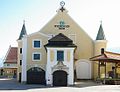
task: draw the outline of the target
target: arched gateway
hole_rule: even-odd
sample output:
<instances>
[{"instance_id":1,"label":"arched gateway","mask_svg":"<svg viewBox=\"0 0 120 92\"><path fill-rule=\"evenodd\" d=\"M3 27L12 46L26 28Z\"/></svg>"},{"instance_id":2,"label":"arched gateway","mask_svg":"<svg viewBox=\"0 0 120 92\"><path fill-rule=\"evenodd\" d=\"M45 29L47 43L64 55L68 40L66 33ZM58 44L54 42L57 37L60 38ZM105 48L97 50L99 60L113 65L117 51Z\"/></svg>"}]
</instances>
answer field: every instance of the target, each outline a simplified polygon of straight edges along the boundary
<instances>
[{"instance_id":1,"label":"arched gateway","mask_svg":"<svg viewBox=\"0 0 120 92\"><path fill-rule=\"evenodd\" d=\"M61 70L58 70L54 72L53 75L53 86L67 86L67 73L65 71Z\"/></svg>"},{"instance_id":2,"label":"arched gateway","mask_svg":"<svg viewBox=\"0 0 120 92\"><path fill-rule=\"evenodd\" d=\"M45 71L42 69L38 67L32 67L34 68L30 68L27 72L27 83L30 84L45 84Z\"/></svg>"}]
</instances>

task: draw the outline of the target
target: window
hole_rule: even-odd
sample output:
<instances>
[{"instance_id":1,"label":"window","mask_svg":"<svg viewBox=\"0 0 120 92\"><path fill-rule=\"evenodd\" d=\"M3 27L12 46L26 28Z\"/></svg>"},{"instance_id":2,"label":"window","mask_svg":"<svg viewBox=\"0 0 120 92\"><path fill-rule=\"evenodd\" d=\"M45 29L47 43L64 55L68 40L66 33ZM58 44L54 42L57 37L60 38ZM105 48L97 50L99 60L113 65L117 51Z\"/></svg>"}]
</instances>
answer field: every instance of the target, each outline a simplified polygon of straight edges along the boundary
<instances>
[{"instance_id":1,"label":"window","mask_svg":"<svg viewBox=\"0 0 120 92\"><path fill-rule=\"evenodd\" d=\"M57 51L57 61L64 61L64 51Z\"/></svg>"},{"instance_id":2,"label":"window","mask_svg":"<svg viewBox=\"0 0 120 92\"><path fill-rule=\"evenodd\" d=\"M10 66L10 64L7 64L7 66Z\"/></svg>"},{"instance_id":3,"label":"window","mask_svg":"<svg viewBox=\"0 0 120 92\"><path fill-rule=\"evenodd\" d=\"M22 65L22 60L20 60L20 65Z\"/></svg>"},{"instance_id":4,"label":"window","mask_svg":"<svg viewBox=\"0 0 120 92\"><path fill-rule=\"evenodd\" d=\"M41 59L41 54L39 53L33 53L33 61L40 61Z\"/></svg>"},{"instance_id":5,"label":"window","mask_svg":"<svg viewBox=\"0 0 120 92\"><path fill-rule=\"evenodd\" d=\"M20 48L20 54L22 54L22 48Z\"/></svg>"},{"instance_id":6,"label":"window","mask_svg":"<svg viewBox=\"0 0 120 92\"><path fill-rule=\"evenodd\" d=\"M39 40L34 40L33 43L33 47L36 48L40 48L41 46L41 41Z\"/></svg>"}]
</instances>

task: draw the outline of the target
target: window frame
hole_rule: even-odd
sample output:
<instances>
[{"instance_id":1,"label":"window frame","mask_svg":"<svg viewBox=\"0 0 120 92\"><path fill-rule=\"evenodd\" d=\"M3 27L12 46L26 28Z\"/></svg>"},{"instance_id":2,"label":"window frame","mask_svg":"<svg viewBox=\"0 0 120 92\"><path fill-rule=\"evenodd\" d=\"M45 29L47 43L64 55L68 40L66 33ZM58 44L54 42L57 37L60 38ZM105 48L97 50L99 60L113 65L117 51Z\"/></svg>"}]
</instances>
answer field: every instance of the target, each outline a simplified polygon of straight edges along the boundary
<instances>
[{"instance_id":1,"label":"window frame","mask_svg":"<svg viewBox=\"0 0 120 92\"><path fill-rule=\"evenodd\" d=\"M22 54L22 48L20 48L20 54Z\"/></svg>"},{"instance_id":2,"label":"window frame","mask_svg":"<svg viewBox=\"0 0 120 92\"><path fill-rule=\"evenodd\" d=\"M20 60L20 67L22 64L22 60Z\"/></svg>"},{"instance_id":3,"label":"window frame","mask_svg":"<svg viewBox=\"0 0 120 92\"><path fill-rule=\"evenodd\" d=\"M32 47L35 49L40 49L42 47L42 43L41 39L33 39L32 43ZM35 47L34 44L35 41L40 41L40 47Z\"/></svg>"},{"instance_id":4,"label":"window frame","mask_svg":"<svg viewBox=\"0 0 120 92\"><path fill-rule=\"evenodd\" d=\"M32 61L41 61L42 59L41 60L42 55L41 57L42 54L39 52L33 52L32 55ZM34 59L34 57L35 53L36 54L40 54L40 59L36 59L38 60Z\"/></svg>"},{"instance_id":5,"label":"window frame","mask_svg":"<svg viewBox=\"0 0 120 92\"><path fill-rule=\"evenodd\" d=\"M57 50L57 59L56 57L57 61L64 61L65 59L65 54L64 50ZM62 59L58 59L58 52L63 52Z\"/></svg>"}]
</instances>

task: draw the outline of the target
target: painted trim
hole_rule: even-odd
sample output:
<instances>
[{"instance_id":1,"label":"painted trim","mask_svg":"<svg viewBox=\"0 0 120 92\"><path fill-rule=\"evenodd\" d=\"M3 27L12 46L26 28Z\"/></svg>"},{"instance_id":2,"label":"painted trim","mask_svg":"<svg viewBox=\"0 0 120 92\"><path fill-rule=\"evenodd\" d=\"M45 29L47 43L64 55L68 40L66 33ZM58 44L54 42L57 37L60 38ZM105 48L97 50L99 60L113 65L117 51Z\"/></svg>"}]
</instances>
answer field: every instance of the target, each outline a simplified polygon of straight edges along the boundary
<instances>
[{"instance_id":1,"label":"painted trim","mask_svg":"<svg viewBox=\"0 0 120 92\"><path fill-rule=\"evenodd\" d=\"M40 39L33 39L32 42L32 48L35 49L41 49L42 47L42 40ZM40 47L34 47L34 41L40 41Z\"/></svg>"},{"instance_id":2,"label":"painted trim","mask_svg":"<svg viewBox=\"0 0 120 92\"><path fill-rule=\"evenodd\" d=\"M47 47L47 50L74 50L76 48L74 47L68 47L70 48L62 47L64 48L60 47L62 48L56 47Z\"/></svg>"},{"instance_id":3,"label":"painted trim","mask_svg":"<svg viewBox=\"0 0 120 92\"><path fill-rule=\"evenodd\" d=\"M22 39L23 44L22 45L23 49L22 50L23 53L22 54L23 58L22 56L22 68L21 77L21 81L22 83L26 83L27 79L27 66L26 68L27 64L27 36L23 36L25 37Z\"/></svg>"},{"instance_id":4,"label":"painted trim","mask_svg":"<svg viewBox=\"0 0 120 92\"><path fill-rule=\"evenodd\" d=\"M54 34L48 34L48 40L54 37L56 35Z\"/></svg>"},{"instance_id":5,"label":"painted trim","mask_svg":"<svg viewBox=\"0 0 120 92\"><path fill-rule=\"evenodd\" d=\"M27 35L27 37L29 37L33 36L37 34L44 35L42 36L48 37L48 35L42 33L38 31L39 32L37 32Z\"/></svg>"},{"instance_id":6,"label":"painted trim","mask_svg":"<svg viewBox=\"0 0 120 92\"><path fill-rule=\"evenodd\" d=\"M23 41L21 40L16 40L18 43Z\"/></svg>"},{"instance_id":7,"label":"painted trim","mask_svg":"<svg viewBox=\"0 0 120 92\"><path fill-rule=\"evenodd\" d=\"M58 59L58 52L61 51L63 52L63 63L65 60L65 50L55 50L57 51L56 55L57 57L56 58ZM56 61L58 61L57 59Z\"/></svg>"},{"instance_id":8,"label":"painted trim","mask_svg":"<svg viewBox=\"0 0 120 92\"><path fill-rule=\"evenodd\" d=\"M94 42L109 42L106 40L94 40Z\"/></svg>"},{"instance_id":9,"label":"painted trim","mask_svg":"<svg viewBox=\"0 0 120 92\"><path fill-rule=\"evenodd\" d=\"M32 61L41 61L42 59L42 54L39 52L33 52L32 55ZM40 60L34 60L34 54L40 54Z\"/></svg>"}]
</instances>

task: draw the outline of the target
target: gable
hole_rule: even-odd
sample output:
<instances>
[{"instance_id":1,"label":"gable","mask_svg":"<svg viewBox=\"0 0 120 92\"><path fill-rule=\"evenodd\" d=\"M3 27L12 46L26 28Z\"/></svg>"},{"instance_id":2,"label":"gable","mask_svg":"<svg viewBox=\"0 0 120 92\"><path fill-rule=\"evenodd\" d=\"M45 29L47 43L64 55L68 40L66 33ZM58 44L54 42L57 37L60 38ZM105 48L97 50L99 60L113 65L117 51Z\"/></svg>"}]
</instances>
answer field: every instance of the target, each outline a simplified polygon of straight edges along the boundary
<instances>
[{"instance_id":1,"label":"gable","mask_svg":"<svg viewBox=\"0 0 120 92\"><path fill-rule=\"evenodd\" d=\"M84 38L92 40L88 34L73 20L67 13L67 11L63 12L58 11L56 15L39 31L45 34L55 34L56 35L60 33L67 34L79 34L80 37L81 35L81 38ZM60 22L61 24L63 22L66 27L65 29L59 29Z\"/></svg>"},{"instance_id":2,"label":"gable","mask_svg":"<svg viewBox=\"0 0 120 92\"><path fill-rule=\"evenodd\" d=\"M73 20L67 13L67 11L62 12L58 11L56 15L38 32L41 32L48 35L54 36L59 34L60 33L64 34L65 35L71 39L72 41L73 39L74 44L77 46L76 55L77 58L88 58L92 56L93 56L93 45L94 45L93 41L89 35ZM66 26L65 29L59 29L59 25L62 24L61 22L63 22L64 26Z\"/></svg>"},{"instance_id":3,"label":"gable","mask_svg":"<svg viewBox=\"0 0 120 92\"><path fill-rule=\"evenodd\" d=\"M17 49L18 51L17 47L10 47L7 53L5 58L5 62L3 63L17 63Z\"/></svg>"}]
</instances>

